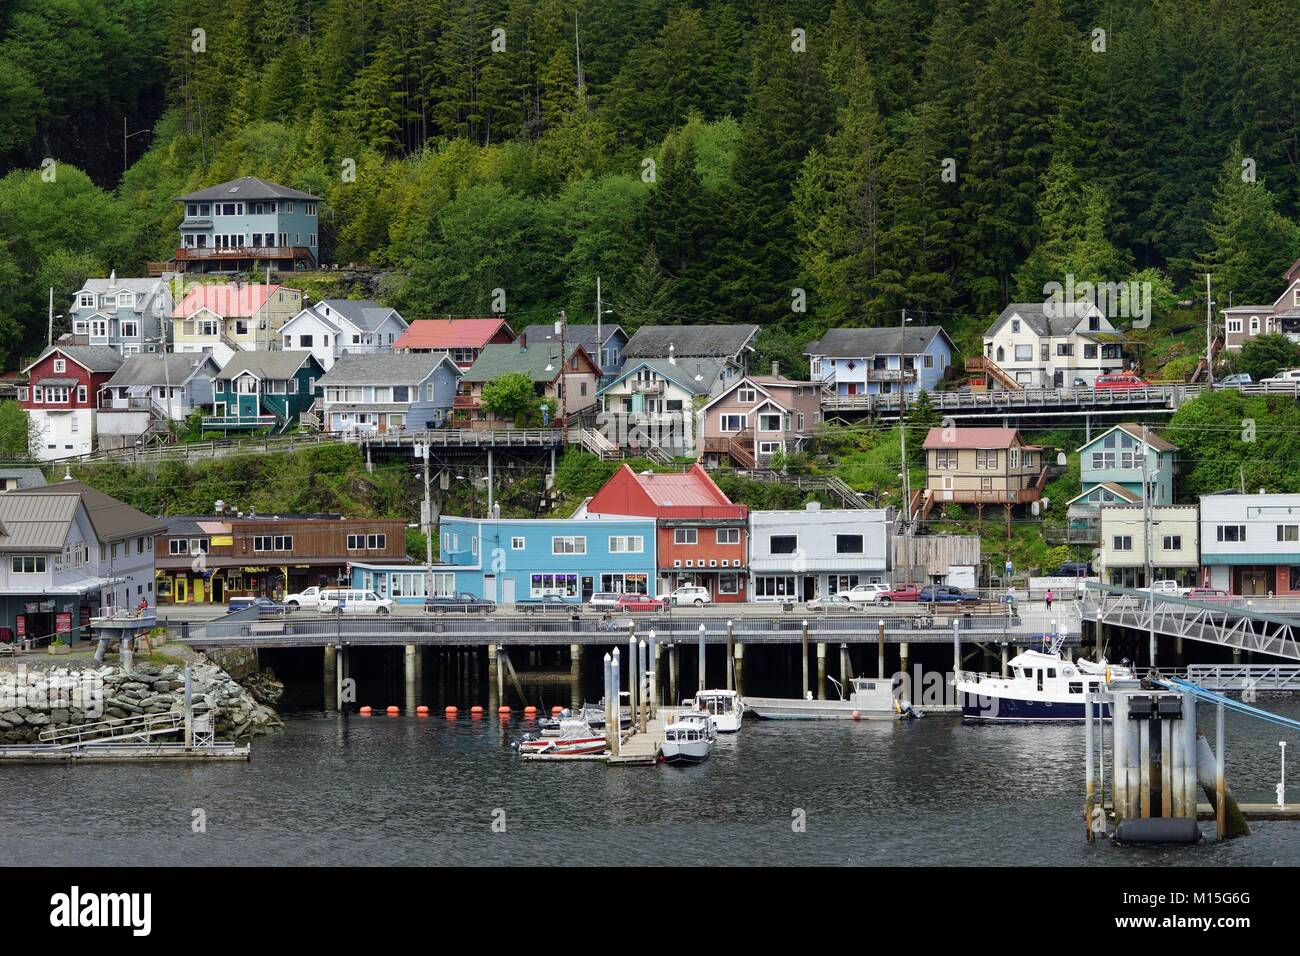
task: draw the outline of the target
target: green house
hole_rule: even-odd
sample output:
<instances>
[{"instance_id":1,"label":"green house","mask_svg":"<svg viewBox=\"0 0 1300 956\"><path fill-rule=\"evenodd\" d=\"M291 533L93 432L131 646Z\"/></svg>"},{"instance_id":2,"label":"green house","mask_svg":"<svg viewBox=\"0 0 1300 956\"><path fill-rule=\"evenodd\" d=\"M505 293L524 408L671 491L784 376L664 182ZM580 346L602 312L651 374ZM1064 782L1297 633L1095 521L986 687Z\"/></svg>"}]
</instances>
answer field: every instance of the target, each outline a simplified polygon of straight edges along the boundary
<instances>
[{"instance_id":1,"label":"green house","mask_svg":"<svg viewBox=\"0 0 1300 956\"><path fill-rule=\"evenodd\" d=\"M203 419L204 429L221 431L267 429L282 432L298 421L299 415L313 404L316 382L325 375L322 367L310 351L242 351L235 354L218 375L214 383L213 414Z\"/></svg>"}]
</instances>

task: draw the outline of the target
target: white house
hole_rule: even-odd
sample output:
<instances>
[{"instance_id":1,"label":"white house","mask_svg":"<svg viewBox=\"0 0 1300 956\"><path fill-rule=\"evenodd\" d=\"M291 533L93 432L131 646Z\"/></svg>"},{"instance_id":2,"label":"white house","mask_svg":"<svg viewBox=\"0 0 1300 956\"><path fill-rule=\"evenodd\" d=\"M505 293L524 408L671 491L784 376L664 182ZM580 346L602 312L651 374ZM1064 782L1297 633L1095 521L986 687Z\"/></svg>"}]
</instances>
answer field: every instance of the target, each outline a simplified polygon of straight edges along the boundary
<instances>
[{"instance_id":1,"label":"white house","mask_svg":"<svg viewBox=\"0 0 1300 956\"><path fill-rule=\"evenodd\" d=\"M755 601L807 600L849 590L859 584L888 582L890 541L895 529L893 512L889 509L822 509L812 502L803 510L751 511L750 547L751 599Z\"/></svg>"},{"instance_id":2,"label":"white house","mask_svg":"<svg viewBox=\"0 0 1300 956\"><path fill-rule=\"evenodd\" d=\"M1300 494L1243 494L1223 492L1200 496L1200 542L1202 578L1209 586L1248 596L1300 595Z\"/></svg>"},{"instance_id":3,"label":"white house","mask_svg":"<svg viewBox=\"0 0 1300 956\"><path fill-rule=\"evenodd\" d=\"M1100 506L1100 551L1098 559L1098 572L1103 583L1127 587L1146 587L1147 538L1144 508L1138 504ZM1199 515L1196 505L1159 505L1151 507L1151 561L1155 580L1175 580L1181 585L1189 587L1199 584Z\"/></svg>"},{"instance_id":4,"label":"white house","mask_svg":"<svg viewBox=\"0 0 1300 956\"><path fill-rule=\"evenodd\" d=\"M342 354L373 354L390 351L409 324L396 310L369 299L359 300L325 299L302 310L281 327L282 346L285 351L309 350L327 372Z\"/></svg>"},{"instance_id":5,"label":"white house","mask_svg":"<svg viewBox=\"0 0 1300 956\"><path fill-rule=\"evenodd\" d=\"M1127 341L1096 305L1085 303L1036 303L1010 303L984 334L984 359L995 364L1005 375L1025 388L1091 386L1099 374L1120 371L1125 367L1124 345Z\"/></svg>"}]
</instances>

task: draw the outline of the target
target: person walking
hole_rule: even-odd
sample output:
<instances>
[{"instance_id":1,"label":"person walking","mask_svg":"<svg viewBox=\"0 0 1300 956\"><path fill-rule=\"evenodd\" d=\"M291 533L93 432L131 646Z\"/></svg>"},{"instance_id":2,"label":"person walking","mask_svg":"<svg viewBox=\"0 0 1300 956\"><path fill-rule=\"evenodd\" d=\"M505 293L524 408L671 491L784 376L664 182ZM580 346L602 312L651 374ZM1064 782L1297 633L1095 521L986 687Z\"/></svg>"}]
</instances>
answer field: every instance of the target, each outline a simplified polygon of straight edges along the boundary
<instances>
[{"instance_id":1,"label":"person walking","mask_svg":"<svg viewBox=\"0 0 1300 956\"><path fill-rule=\"evenodd\" d=\"M1045 597L1047 610L1050 612L1052 606L1054 595L1050 588L1046 593Z\"/></svg>"}]
</instances>

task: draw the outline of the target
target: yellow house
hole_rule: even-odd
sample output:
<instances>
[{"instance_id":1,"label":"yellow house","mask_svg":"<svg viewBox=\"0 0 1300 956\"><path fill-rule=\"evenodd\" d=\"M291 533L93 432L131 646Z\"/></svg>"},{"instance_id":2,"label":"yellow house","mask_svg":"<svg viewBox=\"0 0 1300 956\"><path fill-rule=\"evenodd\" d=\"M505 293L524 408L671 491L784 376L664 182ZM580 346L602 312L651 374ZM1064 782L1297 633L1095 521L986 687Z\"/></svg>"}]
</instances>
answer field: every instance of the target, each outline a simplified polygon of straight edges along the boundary
<instances>
[{"instance_id":1,"label":"yellow house","mask_svg":"<svg viewBox=\"0 0 1300 956\"><path fill-rule=\"evenodd\" d=\"M268 350L280 344L280 327L302 310L302 292L279 285L229 283L216 285L197 285L191 288L172 314L174 351L178 353L209 353L223 367L237 351Z\"/></svg>"}]
</instances>

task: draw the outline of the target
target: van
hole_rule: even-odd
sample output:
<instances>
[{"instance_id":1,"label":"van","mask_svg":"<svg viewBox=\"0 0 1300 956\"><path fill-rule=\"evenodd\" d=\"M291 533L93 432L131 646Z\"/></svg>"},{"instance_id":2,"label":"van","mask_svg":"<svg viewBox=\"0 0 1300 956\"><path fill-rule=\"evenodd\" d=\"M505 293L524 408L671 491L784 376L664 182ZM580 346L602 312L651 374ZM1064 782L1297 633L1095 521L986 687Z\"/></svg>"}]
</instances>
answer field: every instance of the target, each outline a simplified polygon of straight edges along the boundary
<instances>
[{"instance_id":1,"label":"van","mask_svg":"<svg viewBox=\"0 0 1300 956\"><path fill-rule=\"evenodd\" d=\"M393 603L391 599L379 597L374 591L362 589L345 589L334 588L321 590L318 606L319 612L336 614L349 613L374 613L386 615L390 613Z\"/></svg>"}]
</instances>

